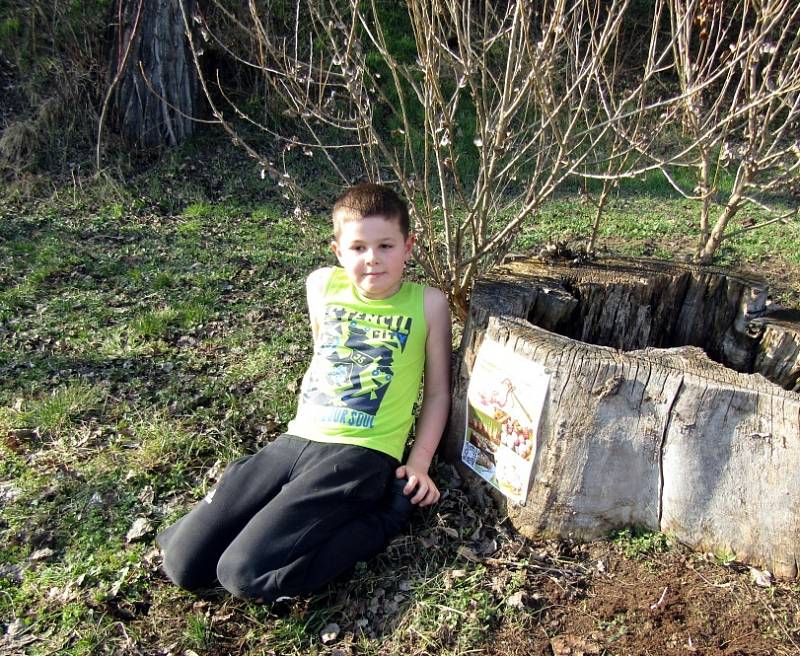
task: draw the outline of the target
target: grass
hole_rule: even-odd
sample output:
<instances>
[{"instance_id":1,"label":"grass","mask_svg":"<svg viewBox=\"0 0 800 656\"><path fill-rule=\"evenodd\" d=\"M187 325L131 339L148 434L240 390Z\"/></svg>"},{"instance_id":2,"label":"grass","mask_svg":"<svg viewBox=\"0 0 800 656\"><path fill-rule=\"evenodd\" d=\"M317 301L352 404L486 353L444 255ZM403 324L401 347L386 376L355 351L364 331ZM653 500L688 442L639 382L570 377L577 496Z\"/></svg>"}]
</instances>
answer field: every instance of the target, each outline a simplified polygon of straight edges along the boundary
<instances>
[{"instance_id":1,"label":"grass","mask_svg":"<svg viewBox=\"0 0 800 656\"><path fill-rule=\"evenodd\" d=\"M201 166L193 143L124 186L106 178L83 181L80 195L68 187L28 200L10 193L0 203L0 356L0 617L7 634L3 648L30 654L124 653L137 647L149 652L328 654L335 648L366 654L401 653L461 654L491 647L494 634L510 626L535 627L546 612L533 603L517 607L506 602L517 591L532 599L553 580L571 590L574 568L555 552L536 570L525 546L474 510L477 502L453 484L439 507L418 517L410 535L395 540L388 553L359 568L355 577L282 609L236 601L214 590L201 599L171 587L158 572L153 535L205 494L221 464L260 447L281 431L292 414L297 386L311 351L302 278L316 266L331 263L328 220L321 214L296 215L243 159L215 157ZM674 256L676 244L692 235L686 200L624 193L612 200L602 238L622 252ZM566 194L553 200L521 235L515 247L532 251L553 237L585 238L591 222L591 209ZM790 263L800 264L800 235L794 226L763 233L764 247ZM627 556L656 555L669 546L662 536L631 534L615 538ZM464 559L457 547L493 541L512 565L502 569ZM723 256L730 262L765 263L760 237L740 242L732 240ZM343 627L335 647L323 646L318 633L332 621ZM143 539L126 540L129 526L141 516L152 526ZM24 629L12 640L7 629L16 619ZM442 466L441 479L452 475Z\"/></svg>"},{"instance_id":2,"label":"grass","mask_svg":"<svg viewBox=\"0 0 800 656\"><path fill-rule=\"evenodd\" d=\"M598 234L597 249L600 255L611 254L636 257L652 257L661 259L688 260L694 252L698 238L699 208L697 203L678 197L667 188L658 189L653 182L638 189L629 185L608 200ZM800 222L795 221L775 227L745 232L729 239L723 240L714 264L748 275L764 276L769 280L774 297L789 306L800 306L800 231ZM543 244L553 241L565 241L573 248L585 245L591 233L595 210L592 204L575 195L564 192L557 195L541 209L535 219L524 227L513 245L513 251L537 253ZM753 221L767 220L769 216L762 210L747 210L733 220L728 232L736 231ZM721 211L722 205L714 205L714 212Z\"/></svg>"},{"instance_id":3,"label":"grass","mask_svg":"<svg viewBox=\"0 0 800 656\"><path fill-rule=\"evenodd\" d=\"M612 538L613 543L619 547L622 552L627 558L638 559L653 557L668 552L673 543L668 536L662 533L650 531L641 527L632 528L625 528L615 533Z\"/></svg>"}]
</instances>

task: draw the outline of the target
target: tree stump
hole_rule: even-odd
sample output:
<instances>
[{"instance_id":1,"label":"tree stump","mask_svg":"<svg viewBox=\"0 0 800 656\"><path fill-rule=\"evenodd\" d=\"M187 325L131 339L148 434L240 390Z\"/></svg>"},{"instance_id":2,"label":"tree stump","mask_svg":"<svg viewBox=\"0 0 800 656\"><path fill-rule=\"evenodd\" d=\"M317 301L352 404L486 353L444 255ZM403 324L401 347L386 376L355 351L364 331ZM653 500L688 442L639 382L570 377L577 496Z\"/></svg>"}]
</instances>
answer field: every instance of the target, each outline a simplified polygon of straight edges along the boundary
<instances>
[{"instance_id":1,"label":"tree stump","mask_svg":"<svg viewBox=\"0 0 800 656\"><path fill-rule=\"evenodd\" d=\"M612 261L580 266L545 265L536 260L520 260L503 266L475 286L454 375L453 403L445 453L452 460L459 460L464 436L467 386L480 343L487 337L544 366L551 376L533 461L531 487L524 505L508 503L506 511L522 534L594 539L622 526L637 525L671 534L687 545L764 566L779 576L797 577L800 546L800 400L798 389L798 324L783 317L771 321L765 284L724 275L716 269L641 260Z\"/></svg>"}]
</instances>

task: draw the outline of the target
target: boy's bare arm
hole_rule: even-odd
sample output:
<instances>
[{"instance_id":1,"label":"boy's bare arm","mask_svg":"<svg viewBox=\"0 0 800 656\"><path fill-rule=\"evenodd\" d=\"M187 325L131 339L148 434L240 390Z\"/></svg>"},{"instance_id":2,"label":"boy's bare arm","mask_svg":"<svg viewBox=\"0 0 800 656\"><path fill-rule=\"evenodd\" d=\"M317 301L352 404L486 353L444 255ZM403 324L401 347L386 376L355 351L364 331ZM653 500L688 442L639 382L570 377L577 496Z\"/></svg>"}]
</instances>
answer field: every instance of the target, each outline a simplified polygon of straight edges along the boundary
<instances>
[{"instance_id":1,"label":"boy's bare arm","mask_svg":"<svg viewBox=\"0 0 800 656\"><path fill-rule=\"evenodd\" d=\"M306 292L310 323L313 338L316 343L323 317L322 300L324 296L326 286L331 276L332 267L324 267L311 272L306 279Z\"/></svg>"},{"instance_id":2,"label":"boy's bare arm","mask_svg":"<svg viewBox=\"0 0 800 656\"><path fill-rule=\"evenodd\" d=\"M430 505L438 501L440 493L430 477L428 471L448 417L450 406L450 360L452 344L451 337L451 317L446 296L438 289L426 288L425 293L425 314L428 327L422 408L416 427L415 441L406 463L397 469L397 478L407 477L409 481L403 490L406 495L415 492L411 499L412 503L422 506Z\"/></svg>"}]
</instances>

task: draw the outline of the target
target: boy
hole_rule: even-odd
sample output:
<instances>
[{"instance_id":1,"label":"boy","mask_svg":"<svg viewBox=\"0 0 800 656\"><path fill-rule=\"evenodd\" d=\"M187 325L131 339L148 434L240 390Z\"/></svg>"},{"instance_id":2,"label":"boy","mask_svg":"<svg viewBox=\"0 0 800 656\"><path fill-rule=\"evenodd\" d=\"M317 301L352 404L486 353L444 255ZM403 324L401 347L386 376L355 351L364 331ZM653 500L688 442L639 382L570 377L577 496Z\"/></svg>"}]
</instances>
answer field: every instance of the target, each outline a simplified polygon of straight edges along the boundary
<instances>
[{"instance_id":1,"label":"boy","mask_svg":"<svg viewBox=\"0 0 800 656\"><path fill-rule=\"evenodd\" d=\"M216 578L233 595L267 601L317 590L359 561L375 556L406 525L414 506L428 506L439 500L439 491L427 473L449 412L450 316L446 297L438 290L402 280L404 266L411 256L414 240L405 203L387 187L366 183L348 189L336 202L333 209L334 237L331 247L341 267L317 269L307 277L307 298L315 351L303 383L297 413L284 434L252 456L230 463L218 485L188 514L157 537L163 552L163 568L172 581L188 590L212 584ZM424 369L423 405L416 427L416 438L405 464L400 463Z\"/></svg>"}]
</instances>

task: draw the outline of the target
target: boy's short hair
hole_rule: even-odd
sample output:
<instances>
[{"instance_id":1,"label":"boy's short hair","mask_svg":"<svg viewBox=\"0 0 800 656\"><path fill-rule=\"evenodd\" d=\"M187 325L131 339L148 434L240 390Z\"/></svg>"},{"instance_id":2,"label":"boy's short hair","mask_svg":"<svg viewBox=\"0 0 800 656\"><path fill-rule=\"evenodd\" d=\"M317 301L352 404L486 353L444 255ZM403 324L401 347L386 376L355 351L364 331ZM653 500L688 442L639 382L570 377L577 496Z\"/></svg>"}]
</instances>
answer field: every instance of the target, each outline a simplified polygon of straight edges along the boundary
<instances>
[{"instance_id":1,"label":"boy's short hair","mask_svg":"<svg viewBox=\"0 0 800 656\"><path fill-rule=\"evenodd\" d=\"M344 192L334 203L332 214L334 227L334 235L338 239L343 224L351 221L355 221L374 216L381 216L388 220L396 220L399 224L403 236L407 239L410 231L410 224L408 207L401 197L389 188L379 184L364 182L351 187Z\"/></svg>"}]
</instances>

